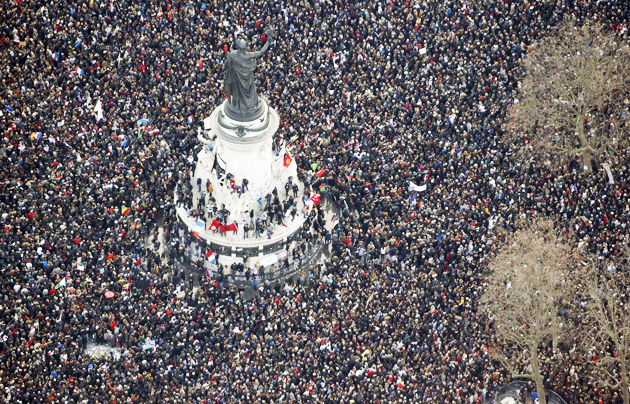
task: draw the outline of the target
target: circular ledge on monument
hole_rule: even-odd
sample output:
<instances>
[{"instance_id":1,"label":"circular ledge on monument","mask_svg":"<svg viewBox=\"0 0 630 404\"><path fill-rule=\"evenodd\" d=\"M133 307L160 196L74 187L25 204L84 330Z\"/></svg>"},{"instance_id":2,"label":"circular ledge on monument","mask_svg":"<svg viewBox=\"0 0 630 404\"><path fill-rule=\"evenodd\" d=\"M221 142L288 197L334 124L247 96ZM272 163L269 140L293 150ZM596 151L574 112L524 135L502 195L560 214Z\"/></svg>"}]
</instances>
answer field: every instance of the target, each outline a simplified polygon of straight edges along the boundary
<instances>
[{"instance_id":1,"label":"circular ledge on monument","mask_svg":"<svg viewBox=\"0 0 630 404\"><path fill-rule=\"evenodd\" d=\"M232 143L257 143L272 135L276 132L279 126L279 117L276 111L270 107L265 99L260 97L264 112L262 116L252 121L246 122L237 121L232 119L226 114L224 109L227 104L227 100L214 109L210 117L210 125L213 132L220 138Z\"/></svg>"}]
</instances>

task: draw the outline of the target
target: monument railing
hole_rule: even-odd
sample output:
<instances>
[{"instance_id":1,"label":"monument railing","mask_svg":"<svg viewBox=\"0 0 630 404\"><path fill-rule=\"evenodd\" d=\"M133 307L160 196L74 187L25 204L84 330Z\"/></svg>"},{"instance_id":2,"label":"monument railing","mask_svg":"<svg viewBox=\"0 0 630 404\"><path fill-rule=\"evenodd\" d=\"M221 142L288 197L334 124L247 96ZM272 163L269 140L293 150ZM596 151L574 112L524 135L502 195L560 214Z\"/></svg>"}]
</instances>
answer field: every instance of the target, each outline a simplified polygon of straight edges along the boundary
<instances>
[{"instance_id":1,"label":"monument railing","mask_svg":"<svg viewBox=\"0 0 630 404\"><path fill-rule=\"evenodd\" d=\"M244 273L225 274L224 277L226 282L239 286L249 286L253 283L268 282L272 282L288 278L305 269L309 268L315 264L323 251L325 244L315 244L307 253L296 261L292 257L288 257L289 267L280 262L271 268L267 268L262 278L256 271L252 271L249 280ZM176 265L185 268L189 271L199 274L205 278L207 269L198 267L188 262L181 262L177 261Z\"/></svg>"},{"instance_id":2,"label":"monument railing","mask_svg":"<svg viewBox=\"0 0 630 404\"><path fill-rule=\"evenodd\" d=\"M284 279L294 275L304 269L312 266L322 252L323 244L317 244L313 246L313 250L305 256L295 261L293 259L289 259L289 266L278 263L278 267L273 270L267 269L262 277L258 274L251 274L249 281L245 275L240 273L225 275L226 280L231 283L241 286L245 286L254 283L259 283L263 281L272 282Z\"/></svg>"}]
</instances>

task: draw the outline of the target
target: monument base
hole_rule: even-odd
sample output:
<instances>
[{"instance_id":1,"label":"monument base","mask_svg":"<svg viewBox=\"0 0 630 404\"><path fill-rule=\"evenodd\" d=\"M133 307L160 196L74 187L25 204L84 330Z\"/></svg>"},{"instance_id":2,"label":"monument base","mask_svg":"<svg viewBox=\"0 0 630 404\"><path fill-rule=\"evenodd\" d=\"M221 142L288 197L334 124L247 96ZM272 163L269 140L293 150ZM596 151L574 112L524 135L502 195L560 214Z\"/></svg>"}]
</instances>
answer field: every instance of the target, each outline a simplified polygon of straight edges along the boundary
<instances>
[{"instance_id":1,"label":"monument base","mask_svg":"<svg viewBox=\"0 0 630 404\"><path fill-rule=\"evenodd\" d=\"M303 186L297 178L297 166L293 160L285 166L285 149L272 151L272 138L279 126L279 115L261 98L263 113L260 118L250 122L235 122L225 113L226 101L214 110L206 121L212 134L203 141L206 145L198 154L198 161L190 180L193 187L192 209L178 204L176 214L203 247L211 252L221 266L242 263L247 267L253 269L268 265L281 266L299 240L308 213ZM274 190L281 204L292 202L288 210L283 209L280 219L276 214L272 222L264 210L274 199ZM246 224L251 227L257 220L265 225L264 231L244 230ZM203 264L207 268L217 272L217 265L209 260ZM217 221L230 227L230 231L222 231L221 227L211 225ZM194 209L203 211L203 217L193 217L192 213ZM229 211L222 221L219 212L224 208ZM199 201L206 206L198 207ZM284 186L290 184L288 192ZM292 190L295 183L297 190Z\"/></svg>"}]
</instances>

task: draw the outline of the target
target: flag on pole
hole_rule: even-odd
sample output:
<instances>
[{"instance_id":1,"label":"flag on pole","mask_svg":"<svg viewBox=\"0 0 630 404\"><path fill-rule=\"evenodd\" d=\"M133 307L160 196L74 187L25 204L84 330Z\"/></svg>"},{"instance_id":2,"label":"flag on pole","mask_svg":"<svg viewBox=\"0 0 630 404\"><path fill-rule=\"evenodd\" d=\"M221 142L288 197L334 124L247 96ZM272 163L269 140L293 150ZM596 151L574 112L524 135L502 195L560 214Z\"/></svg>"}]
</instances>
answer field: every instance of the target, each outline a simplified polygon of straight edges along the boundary
<instances>
[{"instance_id":1,"label":"flag on pole","mask_svg":"<svg viewBox=\"0 0 630 404\"><path fill-rule=\"evenodd\" d=\"M140 125L148 124L149 122L149 120L145 118L144 118L137 120L137 126L142 126Z\"/></svg>"},{"instance_id":2,"label":"flag on pole","mask_svg":"<svg viewBox=\"0 0 630 404\"><path fill-rule=\"evenodd\" d=\"M325 169L320 169L322 170L317 171L315 174L316 177L321 178L325 173Z\"/></svg>"},{"instance_id":3,"label":"flag on pole","mask_svg":"<svg viewBox=\"0 0 630 404\"><path fill-rule=\"evenodd\" d=\"M410 206L414 206L416 202L416 194L417 196L416 192L414 192L410 203Z\"/></svg>"},{"instance_id":4,"label":"flag on pole","mask_svg":"<svg viewBox=\"0 0 630 404\"><path fill-rule=\"evenodd\" d=\"M225 387L218 393L217 394L215 397L216 401L218 401L221 396L225 393L225 390L226 392L228 388L227 386Z\"/></svg>"},{"instance_id":5,"label":"flag on pole","mask_svg":"<svg viewBox=\"0 0 630 404\"><path fill-rule=\"evenodd\" d=\"M285 154L284 161L283 163L284 167L289 167L292 161L292 158L288 152L286 153Z\"/></svg>"},{"instance_id":6,"label":"flag on pole","mask_svg":"<svg viewBox=\"0 0 630 404\"><path fill-rule=\"evenodd\" d=\"M310 198L310 200L312 200L314 204L319 205L321 201L321 194L317 193Z\"/></svg>"},{"instance_id":7,"label":"flag on pole","mask_svg":"<svg viewBox=\"0 0 630 404\"><path fill-rule=\"evenodd\" d=\"M187 119L188 126L189 125L191 125L193 121L193 115L189 115Z\"/></svg>"},{"instance_id":8,"label":"flag on pole","mask_svg":"<svg viewBox=\"0 0 630 404\"><path fill-rule=\"evenodd\" d=\"M33 132L30 137L32 141L34 141L33 140L37 142L41 139L42 133L40 132Z\"/></svg>"},{"instance_id":9,"label":"flag on pole","mask_svg":"<svg viewBox=\"0 0 630 404\"><path fill-rule=\"evenodd\" d=\"M127 208L125 205L122 205L121 208L121 214L124 215L128 214L130 210L128 206Z\"/></svg>"},{"instance_id":10,"label":"flag on pole","mask_svg":"<svg viewBox=\"0 0 630 404\"><path fill-rule=\"evenodd\" d=\"M205 222L200 220L197 220L195 226L195 228L193 232L193 236L196 238L198 238L201 231L205 230Z\"/></svg>"}]
</instances>

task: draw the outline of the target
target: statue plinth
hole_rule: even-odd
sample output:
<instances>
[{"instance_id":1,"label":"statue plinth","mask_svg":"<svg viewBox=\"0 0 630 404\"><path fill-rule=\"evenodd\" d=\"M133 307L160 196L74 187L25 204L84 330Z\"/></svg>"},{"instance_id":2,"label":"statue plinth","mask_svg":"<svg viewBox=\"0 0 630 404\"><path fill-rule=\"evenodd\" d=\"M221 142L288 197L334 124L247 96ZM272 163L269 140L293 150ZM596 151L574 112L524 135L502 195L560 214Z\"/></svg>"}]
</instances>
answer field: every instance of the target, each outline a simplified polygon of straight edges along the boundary
<instances>
[{"instance_id":1,"label":"statue plinth","mask_svg":"<svg viewBox=\"0 0 630 404\"><path fill-rule=\"evenodd\" d=\"M235 181L239 184L246 178L249 183L249 191L247 196L253 196L256 200L264 197L269 192L273 181L272 164L275 156L272 150L272 138L279 126L279 117L277 112L266 103L265 99L259 98L262 109L262 115L257 119L246 122L236 121L229 117L225 112L227 101L213 111L210 117L210 126L213 133L217 136L214 147L214 151L217 155L226 165L223 169L234 176Z\"/></svg>"},{"instance_id":2,"label":"statue plinth","mask_svg":"<svg viewBox=\"0 0 630 404\"><path fill-rule=\"evenodd\" d=\"M248 143L257 142L262 138L272 137L279 127L279 118L277 113L274 109L269 107L267 101L260 97L260 112L257 118L247 121L236 120L229 115L227 111L230 105L229 101L224 101L221 106L215 109L211 115L209 125L214 134L228 142L235 141L242 143Z\"/></svg>"},{"instance_id":3,"label":"statue plinth","mask_svg":"<svg viewBox=\"0 0 630 404\"><path fill-rule=\"evenodd\" d=\"M255 108L251 109L239 109L233 106L229 100L226 100L223 105L223 112L231 119L235 121L242 122L248 122L253 121L261 117L265 111L265 102L259 97L257 100L257 104Z\"/></svg>"}]
</instances>

